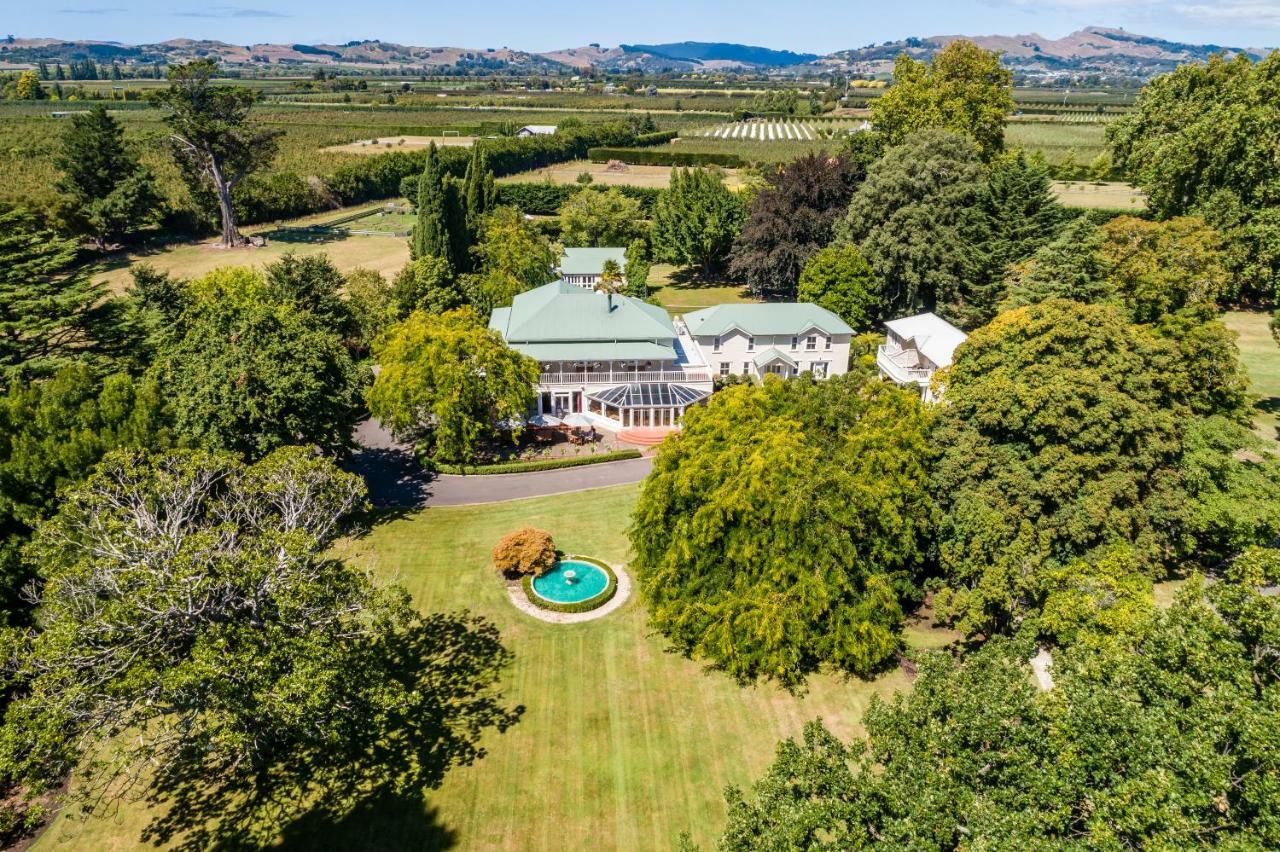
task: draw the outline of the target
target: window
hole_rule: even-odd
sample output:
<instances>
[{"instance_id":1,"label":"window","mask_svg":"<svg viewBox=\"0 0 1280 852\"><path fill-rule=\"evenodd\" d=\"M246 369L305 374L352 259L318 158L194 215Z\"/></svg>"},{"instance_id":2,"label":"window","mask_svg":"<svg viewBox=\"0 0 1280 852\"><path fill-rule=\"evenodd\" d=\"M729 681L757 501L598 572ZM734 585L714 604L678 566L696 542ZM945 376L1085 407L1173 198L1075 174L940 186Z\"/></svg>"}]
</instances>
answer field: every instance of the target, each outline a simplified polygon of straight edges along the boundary
<instances>
[{"instance_id":1,"label":"window","mask_svg":"<svg viewBox=\"0 0 1280 852\"><path fill-rule=\"evenodd\" d=\"M811 335L806 338L806 351L815 351L817 348L817 339L816 335Z\"/></svg>"},{"instance_id":2,"label":"window","mask_svg":"<svg viewBox=\"0 0 1280 852\"><path fill-rule=\"evenodd\" d=\"M717 353L721 351L722 341L720 336L715 336L713 343L713 352L717 352Z\"/></svg>"},{"instance_id":3,"label":"window","mask_svg":"<svg viewBox=\"0 0 1280 852\"><path fill-rule=\"evenodd\" d=\"M755 346L755 342L754 337L748 335L747 342L747 351L754 351Z\"/></svg>"},{"instance_id":4,"label":"window","mask_svg":"<svg viewBox=\"0 0 1280 852\"><path fill-rule=\"evenodd\" d=\"M791 348L794 352L798 347L798 337L792 335L791 342Z\"/></svg>"},{"instance_id":5,"label":"window","mask_svg":"<svg viewBox=\"0 0 1280 852\"><path fill-rule=\"evenodd\" d=\"M750 374L751 362L747 361L742 363L742 375L746 376Z\"/></svg>"},{"instance_id":6,"label":"window","mask_svg":"<svg viewBox=\"0 0 1280 852\"><path fill-rule=\"evenodd\" d=\"M727 376L729 374L731 365L730 362L720 362L719 367L719 375L723 376Z\"/></svg>"},{"instance_id":7,"label":"window","mask_svg":"<svg viewBox=\"0 0 1280 852\"><path fill-rule=\"evenodd\" d=\"M825 336L825 344L824 348L827 350L832 350L832 338L829 336Z\"/></svg>"}]
</instances>

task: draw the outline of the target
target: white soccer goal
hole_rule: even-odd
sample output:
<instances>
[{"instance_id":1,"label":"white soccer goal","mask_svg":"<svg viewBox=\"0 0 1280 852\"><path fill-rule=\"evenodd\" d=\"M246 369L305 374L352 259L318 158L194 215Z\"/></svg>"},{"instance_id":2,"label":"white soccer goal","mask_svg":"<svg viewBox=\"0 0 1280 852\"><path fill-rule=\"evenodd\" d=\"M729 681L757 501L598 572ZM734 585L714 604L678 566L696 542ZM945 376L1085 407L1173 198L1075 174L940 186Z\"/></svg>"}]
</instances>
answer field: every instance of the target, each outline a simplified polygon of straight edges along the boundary
<instances>
[{"instance_id":1,"label":"white soccer goal","mask_svg":"<svg viewBox=\"0 0 1280 852\"><path fill-rule=\"evenodd\" d=\"M447 137L461 137L461 132L457 130L447 130L442 130L442 136Z\"/></svg>"}]
</instances>

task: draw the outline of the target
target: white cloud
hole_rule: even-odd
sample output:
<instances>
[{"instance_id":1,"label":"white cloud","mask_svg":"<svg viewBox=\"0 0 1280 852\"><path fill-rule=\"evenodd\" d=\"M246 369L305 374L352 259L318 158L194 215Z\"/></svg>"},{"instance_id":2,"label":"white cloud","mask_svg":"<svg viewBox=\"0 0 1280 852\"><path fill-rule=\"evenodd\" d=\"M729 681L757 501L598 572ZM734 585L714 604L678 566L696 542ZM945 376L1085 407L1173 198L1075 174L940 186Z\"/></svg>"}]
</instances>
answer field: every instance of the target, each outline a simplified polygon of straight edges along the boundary
<instances>
[{"instance_id":1,"label":"white cloud","mask_svg":"<svg viewBox=\"0 0 1280 852\"><path fill-rule=\"evenodd\" d=\"M1272 28L1280 27L1280 3L1264 2L1257 0L1220 0L1212 4L1175 4L1171 7L1176 14L1192 20L1221 24L1231 24Z\"/></svg>"}]
</instances>

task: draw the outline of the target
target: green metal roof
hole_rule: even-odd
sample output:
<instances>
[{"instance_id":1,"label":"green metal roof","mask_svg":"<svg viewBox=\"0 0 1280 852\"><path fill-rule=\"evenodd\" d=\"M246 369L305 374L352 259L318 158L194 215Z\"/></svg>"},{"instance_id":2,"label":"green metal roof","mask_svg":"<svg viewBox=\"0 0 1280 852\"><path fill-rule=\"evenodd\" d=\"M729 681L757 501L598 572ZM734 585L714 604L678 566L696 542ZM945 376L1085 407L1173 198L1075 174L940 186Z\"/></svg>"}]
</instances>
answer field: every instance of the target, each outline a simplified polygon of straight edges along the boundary
<instances>
[{"instance_id":1,"label":"green metal roof","mask_svg":"<svg viewBox=\"0 0 1280 852\"><path fill-rule=\"evenodd\" d=\"M797 367L797 362L788 355L777 348L771 348L761 352L754 357L753 361L756 366L761 367L766 365L776 360L780 360L792 367Z\"/></svg>"},{"instance_id":2,"label":"green metal roof","mask_svg":"<svg viewBox=\"0 0 1280 852\"><path fill-rule=\"evenodd\" d=\"M559 281L516 296L511 307L496 309L491 316L489 327L499 331L508 343L618 342L631 341L670 345L676 336L675 329L665 310L649 303L619 295L612 296Z\"/></svg>"},{"instance_id":3,"label":"green metal roof","mask_svg":"<svg viewBox=\"0 0 1280 852\"><path fill-rule=\"evenodd\" d=\"M585 341L581 342L538 343L513 343L511 348L540 361L584 361L589 362L630 361L676 361L678 356L673 346L646 342L607 342Z\"/></svg>"},{"instance_id":4,"label":"green metal roof","mask_svg":"<svg viewBox=\"0 0 1280 852\"><path fill-rule=\"evenodd\" d=\"M758 304L725 304L685 314L684 319L691 333L696 336L719 336L736 328L749 335L798 335L814 327L828 334L853 334L852 328L831 311L810 303L762 303Z\"/></svg>"},{"instance_id":5,"label":"green metal roof","mask_svg":"<svg viewBox=\"0 0 1280 852\"><path fill-rule=\"evenodd\" d=\"M611 247L596 248L586 247L566 247L560 262L560 275L598 275L602 272L604 264L607 260L614 260L618 265L620 273L625 268L625 248Z\"/></svg>"}]
</instances>

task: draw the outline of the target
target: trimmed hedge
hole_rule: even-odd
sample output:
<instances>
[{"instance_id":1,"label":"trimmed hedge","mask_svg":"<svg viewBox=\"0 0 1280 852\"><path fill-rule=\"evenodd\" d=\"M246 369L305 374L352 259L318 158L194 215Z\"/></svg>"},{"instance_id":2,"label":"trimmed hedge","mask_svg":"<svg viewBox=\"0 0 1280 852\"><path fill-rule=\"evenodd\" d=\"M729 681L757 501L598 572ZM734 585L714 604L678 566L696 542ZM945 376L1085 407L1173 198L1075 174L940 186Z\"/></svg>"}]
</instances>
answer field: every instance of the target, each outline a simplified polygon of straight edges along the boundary
<instances>
[{"instance_id":1,"label":"trimmed hedge","mask_svg":"<svg viewBox=\"0 0 1280 852\"><path fill-rule=\"evenodd\" d=\"M322 211L337 204L345 206L395 197L414 188L406 179L420 174L425 167L426 149L414 151L395 151L363 157L356 161L339 166L321 181L324 192L314 191L306 180L291 172L276 173L241 192L245 225ZM634 145L635 136L624 123L603 123L568 129L551 136L487 139L477 142L485 151L490 169L499 177L585 157L592 146ZM468 148L447 146L438 149L440 165L444 171L457 177L463 177L471 152Z\"/></svg>"},{"instance_id":2,"label":"trimmed hedge","mask_svg":"<svg viewBox=\"0 0 1280 852\"><path fill-rule=\"evenodd\" d=\"M648 216L652 214L652 209L660 192L657 188L622 185L602 185L554 184L547 182L520 182L496 184L498 204L514 206L526 214L537 215L557 215L562 204L579 192L586 190L616 189L622 194L639 202L642 214Z\"/></svg>"},{"instance_id":3,"label":"trimmed hedge","mask_svg":"<svg viewBox=\"0 0 1280 852\"><path fill-rule=\"evenodd\" d=\"M588 563L602 569L608 578L605 589L596 597L576 603L558 603L544 599L533 590L533 577L524 574L521 579L522 588L529 602L541 609L553 612L570 614L587 612L597 609L612 600L617 590L617 577L614 571L605 563L594 558L578 556L565 556L564 559Z\"/></svg>"},{"instance_id":4,"label":"trimmed hedge","mask_svg":"<svg viewBox=\"0 0 1280 852\"><path fill-rule=\"evenodd\" d=\"M531 472L576 467L600 463L639 458L643 455L639 449L627 449L600 454L554 459L486 465L460 465L436 462L434 466L438 473L453 475L487 475Z\"/></svg>"},{"instance_id":5,"label":"trimmed hedge","mask_svg":"<svg viewBox=\"0 0 1280 852\"><path fill-rule=\"evenodd\" d=\"M676 130L666 130L647 133L636 136L632 144L637 147L643 147L654 146L664 144L678 138L680 132Z\"/></svg>"},{"instance_id":6,"label":"trimmed hedge","mask_svg":"<svg viewBox=\"0 0 1280 852\"><path fill-rule=\"evenodd\" d=\"M737 154L727 153L678 151L665 148L659 149L646 149L611 147L596 147L588 150L587 156L592 162L601 163L616 160L633 165L684 166L719 166L729 168L739 168L747 166L747 162Z\"/></svg>"}]
</instances>

